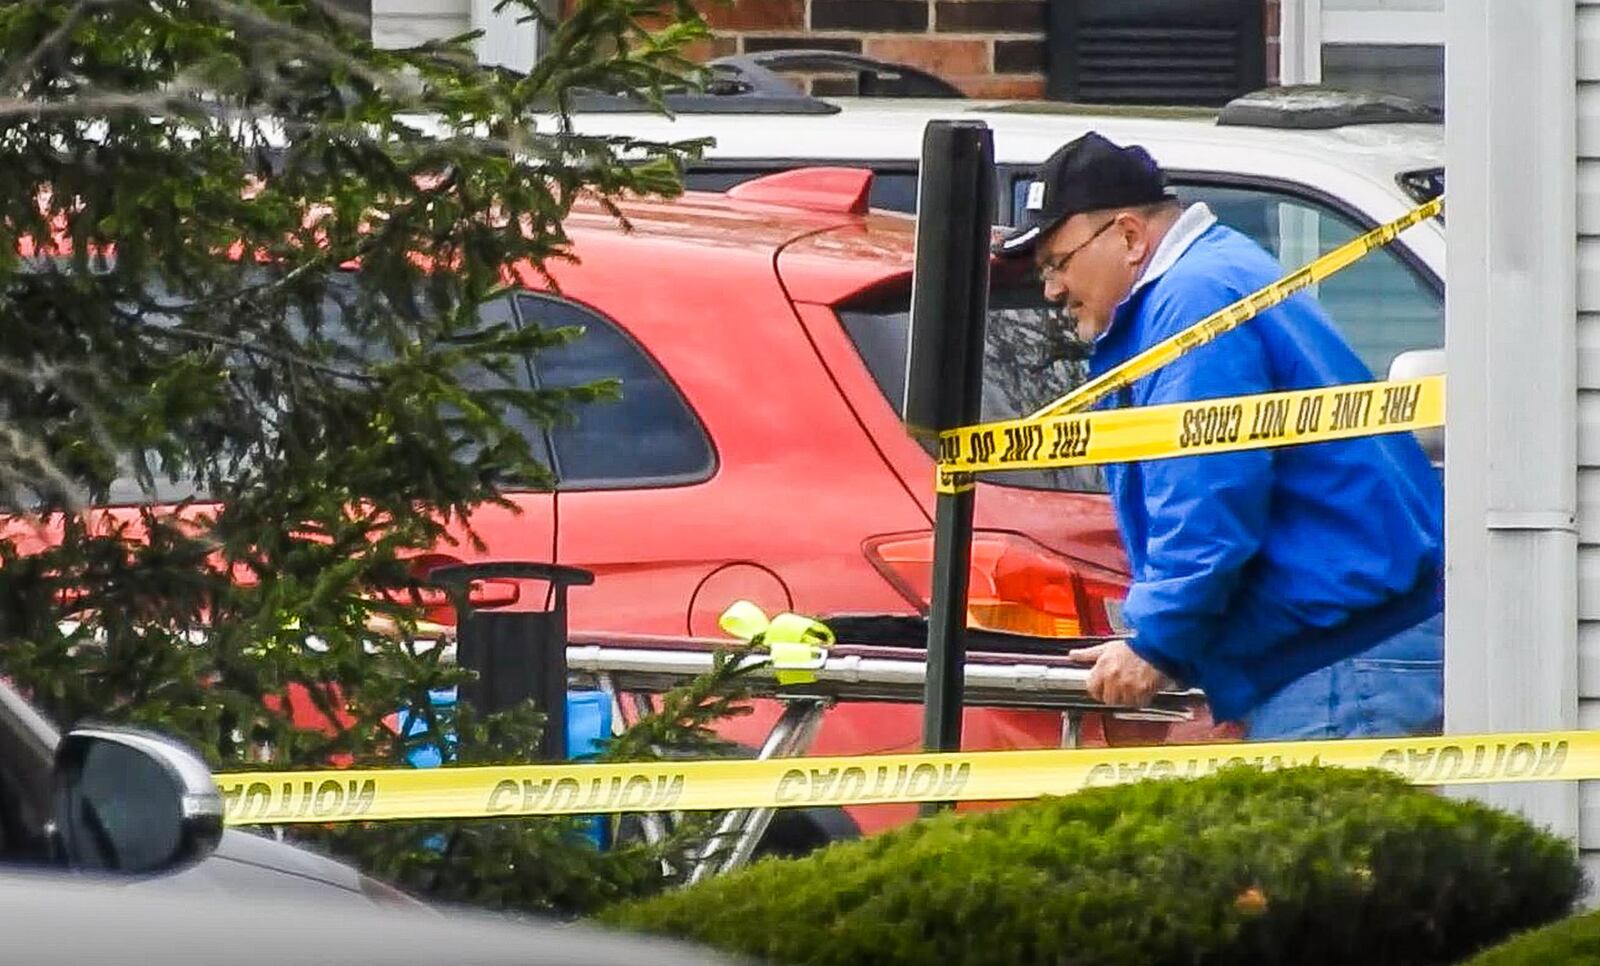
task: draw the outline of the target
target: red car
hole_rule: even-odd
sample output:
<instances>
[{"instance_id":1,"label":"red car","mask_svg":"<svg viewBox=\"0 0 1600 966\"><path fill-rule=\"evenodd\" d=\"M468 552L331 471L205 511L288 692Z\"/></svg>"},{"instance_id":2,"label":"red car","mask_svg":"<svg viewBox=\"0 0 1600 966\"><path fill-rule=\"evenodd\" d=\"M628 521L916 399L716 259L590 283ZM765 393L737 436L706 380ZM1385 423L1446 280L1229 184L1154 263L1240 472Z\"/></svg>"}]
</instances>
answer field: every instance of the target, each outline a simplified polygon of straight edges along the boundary
<instances>
[{"instance_id":1,"label":"red car","mask_svg":"<svg viewBox=\"0 0 1600 966\"><path fill-rule=\"evenodd\" d=\"M737 598L810 615L869 612L910 614L926 606L930 570L934 464L928 448L907 434L897 410L903 397L914 222L905 216L866 212L870 173L844 169L807 169L749 182L722 195L691 193L675 201L627 204L631 232L597 209L568 220L579 264L552 266L561 294L551 294L531 269L522 275L529 290L512 298L520 324L585 327L584 337L531 359L531 377L550 387L621 377L621 400L582 407L573 424L534 432L560 482L555 492L516 494L520 515L489 507L473 521L489 550L462 558L551 561L594 571L595 583L571 591L569 620L574 630L721 637L716 617ZM1110 509L1091 471L1010 474L979 485L970 614L973 625L1063 637L1116 633L1125 568ZM997 276L989 323L985 419L1031 411L1081 379L1081 368L1033 281ZM817 754L861 754L913 749L920 744L921 707L862 703L831 711L813 747ZM1062 735L1058 713L975 710L966 714L966 746L977 749L1055 746ZM757 745L778 711L765 706L729 727L730 736ZM906 807L859 815L867 829L911 815Z\"/></svg>"}]
</instances>

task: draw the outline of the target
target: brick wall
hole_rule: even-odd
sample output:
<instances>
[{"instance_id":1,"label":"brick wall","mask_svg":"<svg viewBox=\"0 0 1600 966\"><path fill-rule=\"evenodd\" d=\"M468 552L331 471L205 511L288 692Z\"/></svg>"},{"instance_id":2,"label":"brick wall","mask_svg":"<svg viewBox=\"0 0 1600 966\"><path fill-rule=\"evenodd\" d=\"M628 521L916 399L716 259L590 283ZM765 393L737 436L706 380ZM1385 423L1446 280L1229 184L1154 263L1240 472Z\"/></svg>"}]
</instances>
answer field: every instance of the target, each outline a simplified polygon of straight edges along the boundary
<instances>
[{"instance_id":1,"label":"brick wall","mask_svg":"<svg viewBox=\"0 0 1600 966\"><path fill-rule=\"evenodd\" d=\"M973 97L1036 98L1044 96L1046 64L1046 0L733 0L732 4L708 2L701 5L717 36L692 53L699 59L776 49L821 48L853 52L923 68L953 83ZM1280 0L1264 0L1268 83L1278 81ZM842 81L819 78L813 81L817 94L852 94L836 86Z\"/></svg>"},{"instance_id":2,"label":"brick wall","mask_svg":"<svg viewBox=\"0 0 1600 966\"><path fill-rule=\"evenodd\" d=\"M718 38L696 54L703 56L793 48L822 48L853 52L923 68L951 82L975 97L1042 98L1045 84L1045 0L736 0L730 5L708 3L702 6ZM828 90L828 79L816 80L817 93L844 93Z\"/></svg>"}]
</instances>

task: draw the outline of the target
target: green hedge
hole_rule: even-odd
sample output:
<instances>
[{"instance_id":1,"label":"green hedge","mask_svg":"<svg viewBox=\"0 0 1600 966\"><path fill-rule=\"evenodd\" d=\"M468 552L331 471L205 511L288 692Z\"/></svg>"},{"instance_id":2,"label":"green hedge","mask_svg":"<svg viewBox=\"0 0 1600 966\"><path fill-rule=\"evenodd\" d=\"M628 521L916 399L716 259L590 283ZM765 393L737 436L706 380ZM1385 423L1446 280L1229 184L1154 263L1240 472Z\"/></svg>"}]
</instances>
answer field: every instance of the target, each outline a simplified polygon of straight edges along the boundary
<instances>
[{"instance_id":1,"label":"green hedge","mask_svg":"<svg viewBox=\"0 0 1600 966\"><path fill-rule=\"evenodd\" d=\"M1403 964L1452 962L1510 934L1566 915L1581 890L1582 878L1570 845L1506 813L1429 793L1383 773L1309 768L1267 773L1241 767L1196 781L1162 781L1093 790L986 814L946 815L866 840L838 845L799 860L775 860L652 899L611 907L600 918L621 927L682 937L788 964L1003 966L1018 964Z\"/></svg>"},{"instance_id":2,"label":"green hedge","mask_svg":"<svg viewBox=\"0 0 1600 966\"><path fill-rule=\"evenodd\" d=\"M1600 912L1565 920L1538 930L1525 933L1470 960L1467 966L1545 966L1551 964L1582 966L1600 966Z\"/></svg>"}]
</instances>

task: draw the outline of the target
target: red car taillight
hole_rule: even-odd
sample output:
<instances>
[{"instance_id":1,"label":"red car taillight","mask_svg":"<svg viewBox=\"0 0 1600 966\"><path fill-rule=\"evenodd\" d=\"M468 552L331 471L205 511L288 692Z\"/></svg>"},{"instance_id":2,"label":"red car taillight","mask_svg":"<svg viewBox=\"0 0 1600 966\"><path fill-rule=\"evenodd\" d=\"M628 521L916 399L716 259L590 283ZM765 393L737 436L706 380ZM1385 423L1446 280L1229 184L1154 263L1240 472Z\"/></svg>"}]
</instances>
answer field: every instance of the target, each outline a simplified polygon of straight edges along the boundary
<instances>
[{"instance_id":1,"label":"red car taillight","mask_svg":"<svg viewBox=\"0 0 1600 966\"><path fill-rule=\"evenodd\" d=\"M1050 637L1101 636L1120 632L1119 603L1126 586L1117 576L1085 562L1055 552L1020 534L980 530L973 536L968 607L968 626ZM869 540L863 548L868 559L893 587L919 610L926 610L930 594L933 549L931 532L880 536Z\"/></svg>"}]
</instances>

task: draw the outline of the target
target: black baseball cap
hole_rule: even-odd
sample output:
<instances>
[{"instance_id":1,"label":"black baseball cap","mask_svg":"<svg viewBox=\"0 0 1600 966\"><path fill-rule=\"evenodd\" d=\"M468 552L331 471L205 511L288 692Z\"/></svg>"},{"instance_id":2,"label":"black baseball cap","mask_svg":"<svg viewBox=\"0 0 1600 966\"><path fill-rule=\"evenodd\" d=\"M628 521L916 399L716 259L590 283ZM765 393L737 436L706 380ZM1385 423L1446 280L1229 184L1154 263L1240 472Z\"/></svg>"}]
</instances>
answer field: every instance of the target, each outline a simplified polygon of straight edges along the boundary
<instances>
[{"instance_id":1,"label":"black baseball cap","mask_svg":"<svg viewBox=\"0 0 1600 966\"><path fill-rule=\"evenodd\" d=\"M1168 188L1165 174L1144 148L1134 145L1123 147L1092 131L1061 147L1044 162L1037 179L1028 186L1017 229L995 246L996 254L1007 257L1031 256L1041 238L1072 215L1098 210L1154 204L1175 197Z\"/></svg>"}]
</instances>

